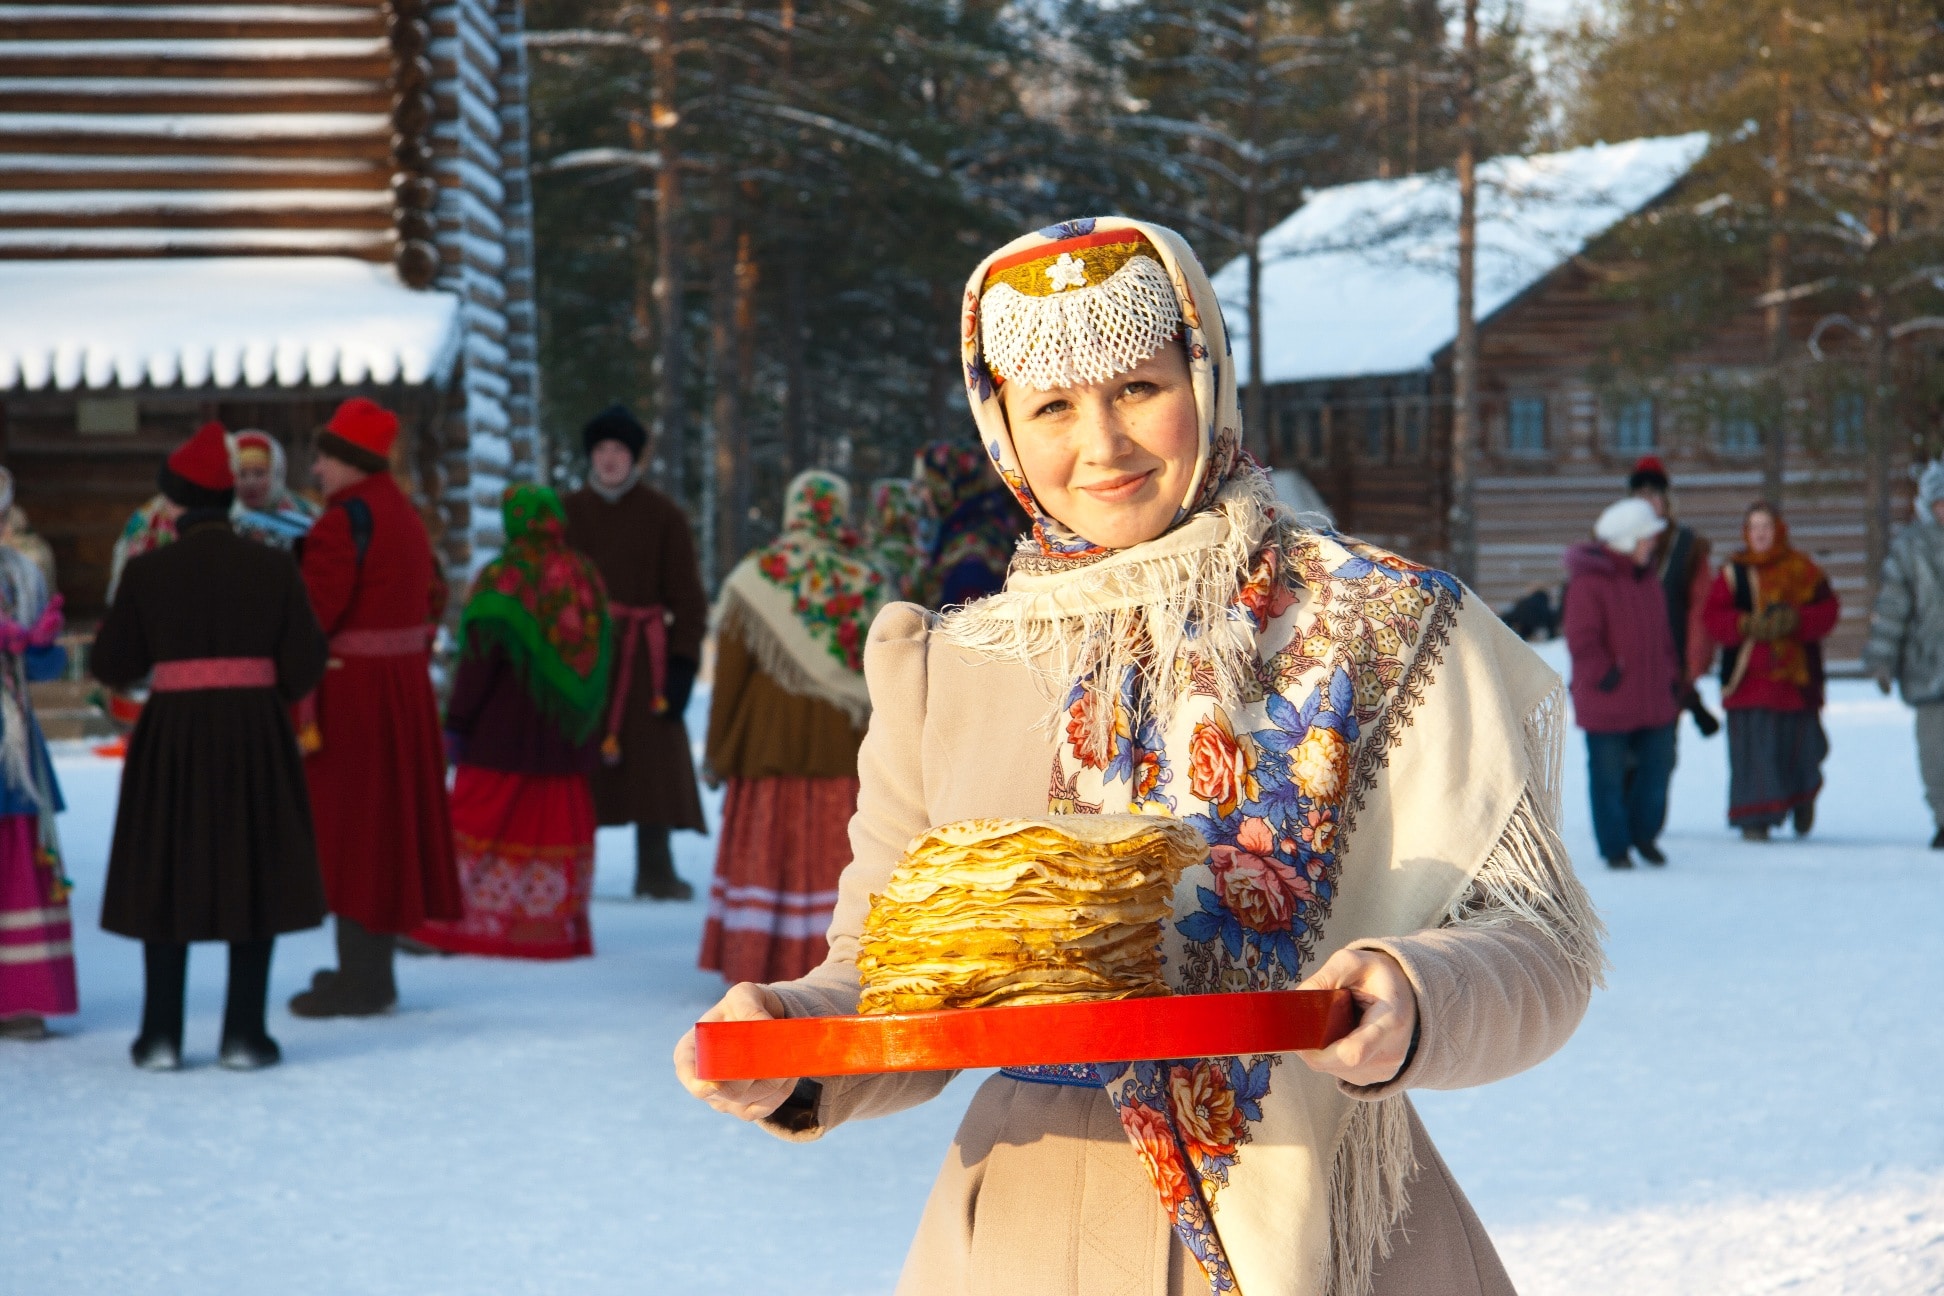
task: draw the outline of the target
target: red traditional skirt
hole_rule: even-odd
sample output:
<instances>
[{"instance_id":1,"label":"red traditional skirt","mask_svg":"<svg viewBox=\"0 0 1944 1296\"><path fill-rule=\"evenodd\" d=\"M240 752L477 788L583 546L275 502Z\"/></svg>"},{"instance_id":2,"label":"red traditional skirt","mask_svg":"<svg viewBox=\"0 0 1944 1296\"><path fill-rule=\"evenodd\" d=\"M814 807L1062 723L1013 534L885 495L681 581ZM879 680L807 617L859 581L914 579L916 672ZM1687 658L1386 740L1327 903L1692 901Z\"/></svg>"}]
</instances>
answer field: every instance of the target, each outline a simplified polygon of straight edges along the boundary
<instances>
[{"instance_id":1,"label":"red traditional skirt","mask_svg":"<svg viewBox=\"0 0 1944 1296\"><path fill-rule=\"evenodd\" d=\"M594 872L595 815L586 777L578 775L520 775L460 764L450 803L465 916L456 921L428 920L410 933L417 940L451 952L535 959L559 959L593 954L588 911Z\"/></svg>"},{"instance_id":2,"label":"red traditional skirt","mask_svg":"<svg viewBox=\"0 0 1944 1296\"><path fill-rule=\"evenodd\" d=\"M38 819L32 815L0 815L0 1018L21 1015L63 1015L79 1010L69 908L65 899L58 899L58 871L38 861Z\"/></svg>"},{"instance_id":3,"label":"red traditional skirt","mask_svg":"<svg viewBox=\"0 0 1944 1296\"><path fill-rule=\"evenodd\" d=\"M858 778L769 777L758 779L728 778L714 879L699 961L701 969L719 971L729 983L790 980L802 976L821 963L827 954L826 934L837 899L838 877L851 858L848 827L857 805Z\"/></svg>"}]
</instances>

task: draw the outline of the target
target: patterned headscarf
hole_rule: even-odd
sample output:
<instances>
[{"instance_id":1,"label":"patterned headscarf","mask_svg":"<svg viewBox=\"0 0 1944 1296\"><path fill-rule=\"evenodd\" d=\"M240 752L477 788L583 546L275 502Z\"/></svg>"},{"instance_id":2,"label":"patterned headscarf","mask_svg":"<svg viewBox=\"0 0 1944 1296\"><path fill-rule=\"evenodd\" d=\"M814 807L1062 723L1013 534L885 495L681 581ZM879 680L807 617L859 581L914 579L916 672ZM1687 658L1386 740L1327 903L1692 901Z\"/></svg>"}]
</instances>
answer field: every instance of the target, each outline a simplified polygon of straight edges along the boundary
<instances>
[{"instance_id":1,"label":"patterned headscarf","mask_svg":"<svg viewBox=\"0 0 1944 1296\"><path fill-rule=\"evenodd\" d=\"M863 649L869 626L885 597L885 577L853 553L857 538L849 525L850 489L841 477L820 469L800 473L786 488L783 531L774 542L747 555L725 580L711 623L719 633L732 629L747 643L761 670L786 691L828 702L845 710L859 725L869 715L869 697L862 674Z\"/></svg>"},{"instance_id":2,"label":"patterned headscarf","mask_svg":"<svg viewBox=\"0 0 1944 1296\"><path fill-rule=\"evenodd\" d=\"M1816 562L1791 544L1788 524L1774 507L1765 503L1752 506L1745 516L1743 530L1744 546L1730 561L1750 572L1754 579L1753 611L1758 613L1778 604L1787 604L1799 610L1828 593L1827 576ZM1811 687L1818 672L1803 641L1794 634L1769 642L1769 663L1765 673L1770 680L1798 687ZM1747 519L1757 512L1766 512L1774 521L1775 539L1768 548L1757 552L1748 542Z\"/></svg>"},{"instance_id":3,"label":"patterned headscarf","mask_svg":"<svg viewBox=\"0 0 1944 1296\"><path fill-rule=\"evenodd\" d=\"M460 637L466 653L477 653L492 645L502 649L536 706L576 742L589 738L600 721L608 687L612 648L606 591L593 562L566 546L564 509L556 492L544 486L525 484L506 487L501 500L506 547L480 570L460 620Z\"/></svg>"},{"instance_id":4,"label":"patterned headscarf","mask_svg":"<svg viewBox=\"0 0 1944 1296\"><path fill-rule=\"evenodd\" d=\"M1161 226L1115 217L1072 220L1020 237L989 256L971 275L964 298L962 345L967 393L985 450L1030 518L1040 554L1054 566L1097 559L1110 551L1075 533L1039 507L1023 474L998 389L1008 379L1050 385L1100 381L1131 368L1178 336L1186 353L1201 425L1198 460L1173 524L1212 506L1240 462L1240 414L1228 337L1214 289L1191 249L1179 235ZM1172 311L1155 304L1157 288L1171 290Z\"/></svg>"},{"instance_id":5,"label":"patterned headscarf","mask_svg":"<svg viewBox=\"0 0 1944 1296\"><path fill-rule=\"evenodd\" d=\"M932 515L929 500L918 483L909 479L883 478L871 483L863 555L886 579L888 596L904 601L916 597L923 578L930 539Z\"/></svg>"},{"instance_id":6,"label":"patterned headscarf","mask_svg":"<svg viewBox=\"0 0 1944 1296\"><path fill-rule=\"evenodd\" d=\"M913 471L939 519L930 542L920 600L933 609L969 602L1001 590L1025 520L1010 489L996 475L992 462L980 449L941 441L927 445L918 453Z\"/></svg>"}]
</instances>

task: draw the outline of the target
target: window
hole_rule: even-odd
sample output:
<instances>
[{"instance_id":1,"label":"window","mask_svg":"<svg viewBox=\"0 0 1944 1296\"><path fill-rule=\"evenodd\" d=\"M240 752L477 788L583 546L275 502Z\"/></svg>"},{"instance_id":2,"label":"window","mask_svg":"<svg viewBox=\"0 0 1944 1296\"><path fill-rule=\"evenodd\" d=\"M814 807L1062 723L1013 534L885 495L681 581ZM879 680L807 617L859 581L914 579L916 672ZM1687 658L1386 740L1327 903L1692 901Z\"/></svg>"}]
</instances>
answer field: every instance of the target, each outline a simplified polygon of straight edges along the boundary
<instances>
[{"instance_id":1,"label":"window","mask_svg":"<svg viewBox=\"0 0 1944 1296\"><path fill-rule=\"evenodd\" d=\"M1405 404L1402 411L1402 448L1405 455L1415 457L1422 453L1424 441L1424 404L1418 401L1410 401Z\"/></svg>"},{"instance_id":2,"label":"window","mask_svg":"<svg viewBox=\"0 0 1944 1296\"><path fill-rule=\"evenodd\" d=\"M1302 434L1305 440L1307 458L1314 463L1323 463L1327 458L1324 433L1324 418L1323 409L1319 406L1310 406L1304 412L1302 422Z\"/></svg>"},{"instance_id":3,"label":"window","mask_svg":"<svg viewBox=\"0 0 1944 1296\"><path fill-rule=\"evenodd\" d=\"M1867 414L1867 402L1863 392L1839 392L1831 403L1829 434L1831 448L1840 451L1860 450L1864 446Z\"/></svg>"},{"instance_id":4,"label":"window","mask_svg":"<svg viewBox=\"0 0 1944 1296\"><path fill-rule=\"evenodd\" d=\"M1655 409L1652 397L1641 397L1622 402L1615 406L1610 417L1609 446L1613 451L1623 453L1639 453L1656 449Z\"/></svg>"},{"instance_id":5,"label":"window","mask_svg":"<svg viewBox=\"0 0 1944 1296\"><path fill-rule=\"evenodd\" d=\"M1365 457L1374 460L1385 459L1388 450L1389 410L1387 402L1373 398L1365 404L1363 412L1363 440Z\"/></svg>"},{"instance_id":6,"label":"window","mask_svg":"<svg viewBox=\"0 0 1944 1296\"><path fill-rule=\"evenodd\" d=\"M1506 449L1513 454L1542 454L1547 449L1547 399L1540 395L1512 396L1508 404L1506 439Z\"/></svg>"},{"instance_id":7,"label":"window","mask_svg":"<svg viewBox=\"0 0 1944 1296\"><path fill-rule=\"evenodd\" d=\"M1754 418L1744 411L1734 410L1717 419L1715 426L1716 449L1725 454L1747 454L1759 451L1762 444L1761 431Z\"/></svg>"}]
</instances>

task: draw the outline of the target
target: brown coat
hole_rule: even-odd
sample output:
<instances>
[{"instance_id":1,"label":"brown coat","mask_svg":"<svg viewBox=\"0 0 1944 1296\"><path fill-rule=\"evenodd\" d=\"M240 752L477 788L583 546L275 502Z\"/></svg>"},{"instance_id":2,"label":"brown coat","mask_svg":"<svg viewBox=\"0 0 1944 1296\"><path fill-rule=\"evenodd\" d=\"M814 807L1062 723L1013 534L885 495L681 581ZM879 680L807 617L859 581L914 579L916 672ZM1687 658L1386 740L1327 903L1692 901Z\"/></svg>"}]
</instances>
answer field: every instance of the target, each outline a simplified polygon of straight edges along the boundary
<instances>
[{"instance_id":1,"label":"brown coat","mask_svg":"<svg viewBox=\"0 0 1944 1296\"><path fill-rule=\"evenodd\" d=\"M994 1076L976 1094L926 1207L898 1289L901 1296L966 1296L1031 1291L1037 1296L1181 1296L1208 1290L1199 1270L1176 1240L1103 1091L1029 1084ZM1055 743L1039 724L1047 704L1020 668L978 660L931 637L925 613L902 603L886 609L873 627L865 662L875 710L860 756L860 807L851 829L854 862L844 874L826 963L803 979L774 986L793 1016L855 1012L857 939L872 891L881 889L911 837L931 826L974 815L1043 816ZM1405 938L1351 942L1353 948L1381 948L1396 957L1416 987L1422 1027L1418 1048L1406 1070L1385 1086L1345 1091L1372 1100L1408 1088L1454 1088L1489 1082L1531 1066L1559 1048L1577 1025L1591 993L1589 980L1540 929L1504 915L1486 925L1421 931ZM1418 1168L1404 1224L1391 1235L1392 1256L1378 1266L1372 1296L1509 1296L1513 1289L1483 1229L1413 1113L1411 1126ZM825 1079L810 1129L765 1125L782 1138L810 1139L846 1120L886 1114L934 1097L952 1077L951 1072Z\"/></svg>"},{"instance_id":2,"label":"brown coat","mask_svg":"<svg viewBox=\"0 0 1944 1296\"><path fill-rule=\"evenodd\" d=\"M709 610L686 515L672 499L640 482L612 504L588 487L565 496L566 543L594 561L613 603L635 607L661 606L674 615L668 629L668 653L672 676L684 671L691 681L699 663ZM606 825L631 823L706 831L686 729L680 714L655 714L644 645L637 641L634 674L620 732L621 760L616 766L599 765L591 779L599 823Z\"/></svg>"},{"instance_id":3,"label":"brown coat","mask_svg":"<svg viewBox=\"0 0 1944 1296\"><path fill-rule=\"evenodd\" d=\"M751 779L781 776L816 777L855 777L862 733L842 710L831 703L787 692L759 668L753 655L732 621L717 638L705 764L716 777Z\"/></svg>"}]
</instances>

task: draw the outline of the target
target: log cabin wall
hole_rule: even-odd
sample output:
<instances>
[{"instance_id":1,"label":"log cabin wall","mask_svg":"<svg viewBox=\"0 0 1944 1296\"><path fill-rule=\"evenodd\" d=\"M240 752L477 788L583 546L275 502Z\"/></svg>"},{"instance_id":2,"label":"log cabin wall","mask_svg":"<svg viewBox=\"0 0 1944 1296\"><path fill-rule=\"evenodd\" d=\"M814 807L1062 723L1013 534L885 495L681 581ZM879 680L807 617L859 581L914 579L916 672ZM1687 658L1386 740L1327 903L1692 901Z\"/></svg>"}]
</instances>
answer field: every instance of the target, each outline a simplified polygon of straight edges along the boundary
<instances>
[{"instance_id":1,"label":"log cabin wall","mask_svg":"<svg viewBox=\"0 0 1944 1296\"><path fill-rule=\"evenodd\" d=\"M1738 419L1701 418L1648 391L1617 393L1594 386L1593 363L1608 346L1619 307L1600 296L1584 268L1568 262L1486 320L1480 326L1481 453L1477 486L1478 592L1500 609L1537 587L1559 591L1564 548L1588 535L1600 510L1623 495L1631 466L1645 452L1660 455L1671 473L1675 514L1712 543L1716 565L1738 546L1742 513L1762 492L1761 448L1752 426ZM1450 352L1446 348L1428 373L1284 384L1271 389L1271 462L1300 468L1330 503L1342 528L1421 560L1445 563L1450 441ZM1827 647L1832 664L1854 663L1867 633L1872 580L1866 568L1864 450L1854 410L1825 394L1792 411L1782 504L1795 543L1823 564L1843 604L1842 618ZM1753 314L1722 330L1678 365L1676 378L1703 376L1728 386L1761 370L1767 354L1760 316ZM1402 420L1420 403L1429 426L1426 454L1403 454ZM1907 457L1892 463L1893 517L1909 518L1910 484ZM1800 338L1808 321L1797 319L1791 329Z\"/></svg>"},{"instance_id":2,"label":"log cabin wall","mask_svg":"<svg viewBox=\"0 0 1944 1296\"><path fill-rule=\"evenodd\" d=\"M0 376L1 451L20 477L20 500L63 560L61 582L77 612L98 608L110 548L130 510L151 494L159 457L206 416L264 429L286 441L297 486L306 483L311 433L337 399L362 390L399 408L409 432L397 458L458 581L499 541L498 494L507 477L537 472L536 373L522 10L519 0L307 0L173 4L34 3L0 5L0 260L328 256L391 264L405 286L451 292L460 299L460 355L444 390L253 377L263 387L93 386L95 376L29 385ZM222 302L186 300L164 308L220 313Z\"/></svg>"}]
</instances>

